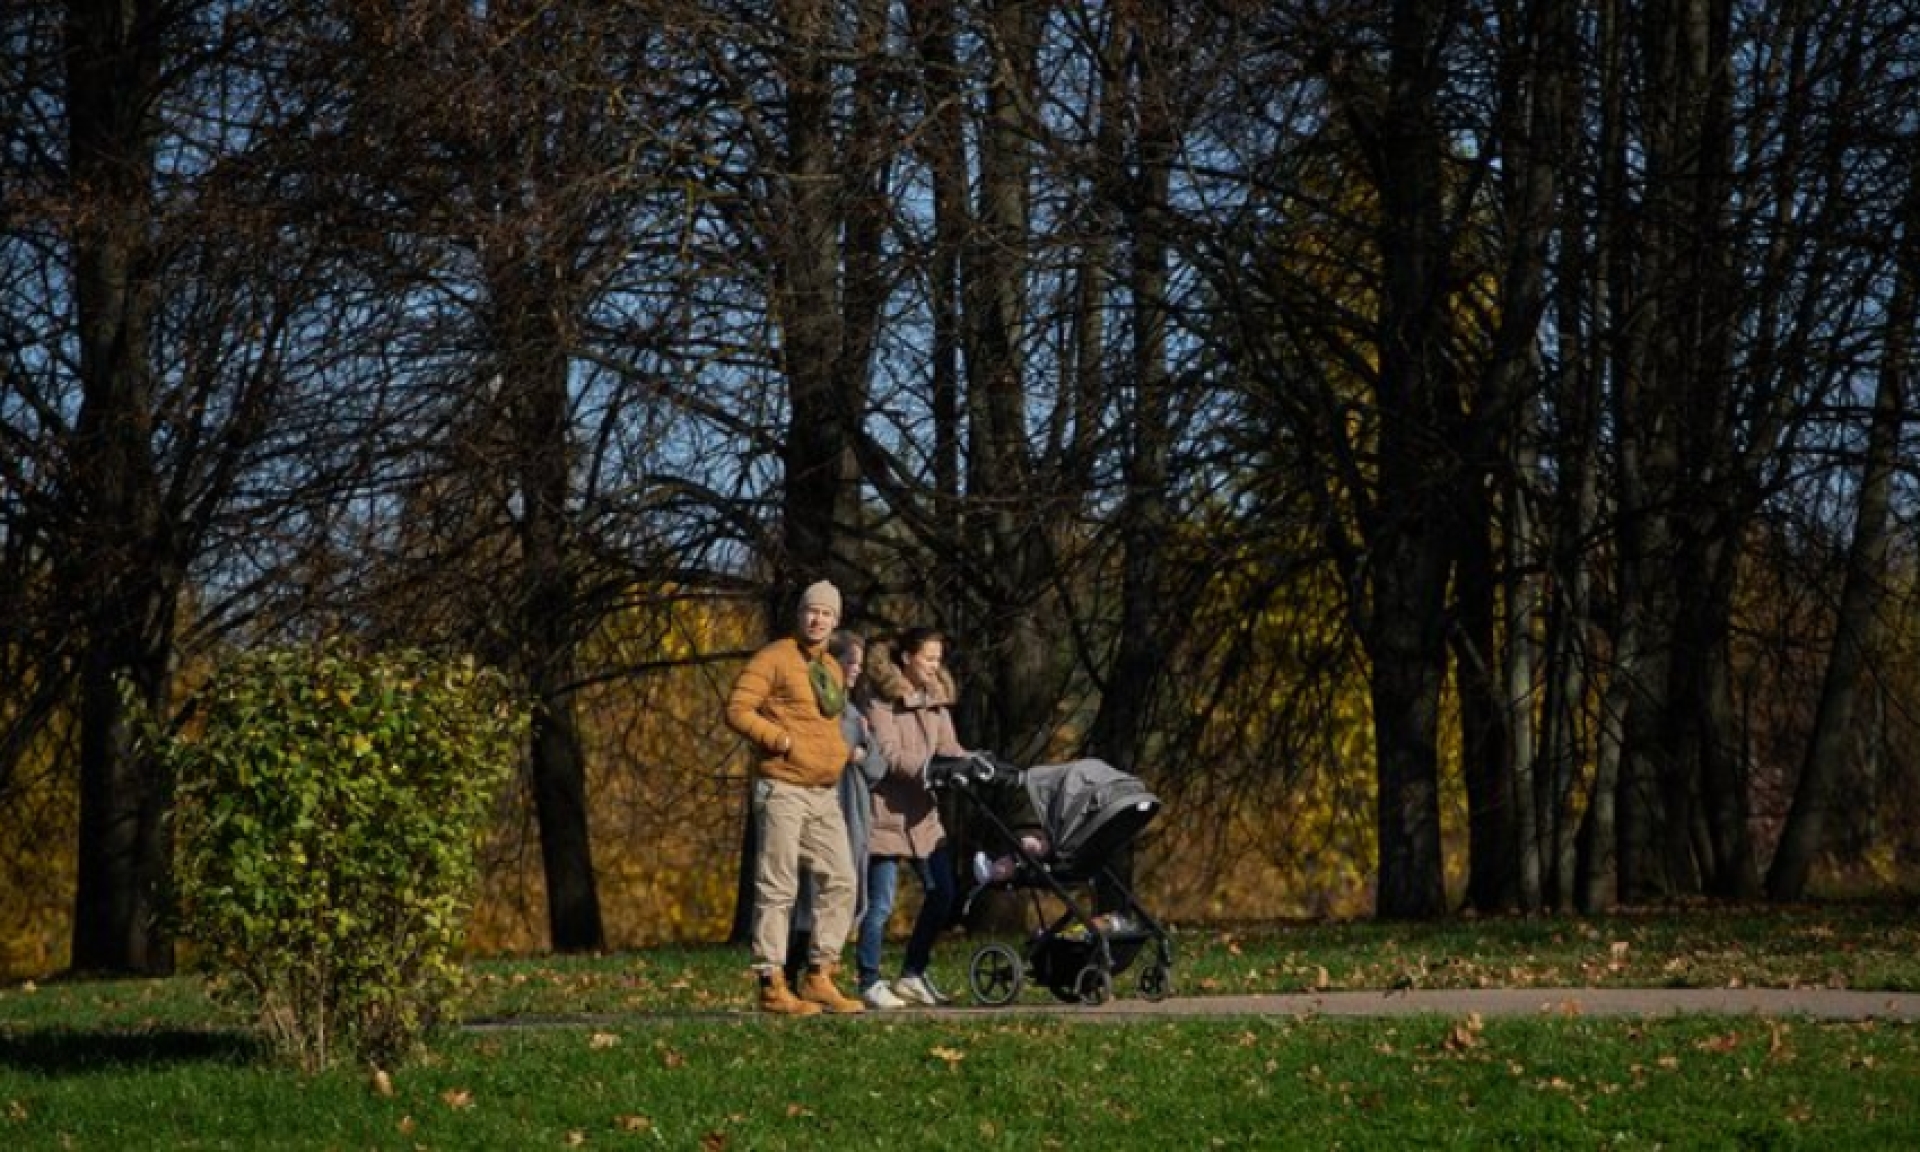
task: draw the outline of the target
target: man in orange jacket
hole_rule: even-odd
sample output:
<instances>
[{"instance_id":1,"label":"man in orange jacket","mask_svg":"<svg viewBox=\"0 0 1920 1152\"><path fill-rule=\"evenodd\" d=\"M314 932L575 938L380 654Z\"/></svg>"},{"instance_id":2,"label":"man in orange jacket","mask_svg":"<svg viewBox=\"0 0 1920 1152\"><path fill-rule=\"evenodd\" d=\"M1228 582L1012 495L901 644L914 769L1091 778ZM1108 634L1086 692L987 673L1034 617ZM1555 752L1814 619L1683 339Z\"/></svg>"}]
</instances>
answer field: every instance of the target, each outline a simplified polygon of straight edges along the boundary
<instances>
[{"instance_id":1,"label":"man in orange jacket","mask_svg":"<svg viewBox=\"0 0 1920 1152\"><path fill-rule=\"evenodd\" d=\"M836 789L850 754L838 718L848 703L842 666L827 652L827 643L841 616L841 595L835 586L823 580L808 587L801 596L796 633L770 643L752 657L733 685L725 713L727 724L753 744L759 755L753 791L755 818L760 821L752 947L761 1010L779 1014L858 1013L865 1008L859 1000L843 995L833 982L855 909L857 882ZM792 909L803 866L815 876L815 921L808 966L797 990L788 989L783 971Z\"/></svg>"}]
</instances>

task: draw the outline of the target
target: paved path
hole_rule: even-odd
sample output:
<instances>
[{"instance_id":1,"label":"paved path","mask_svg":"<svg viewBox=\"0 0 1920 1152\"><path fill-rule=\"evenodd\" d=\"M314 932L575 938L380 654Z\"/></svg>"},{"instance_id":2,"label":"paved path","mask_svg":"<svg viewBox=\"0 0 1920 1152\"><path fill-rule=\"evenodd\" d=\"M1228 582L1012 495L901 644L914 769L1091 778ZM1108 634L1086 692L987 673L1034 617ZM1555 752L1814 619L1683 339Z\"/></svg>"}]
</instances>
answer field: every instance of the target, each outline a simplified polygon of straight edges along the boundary
<instances>
[{"instance_id":1,"label":"paved path","mask_svg":"<svg viewBox=\"0 0 1920 1152\"><path fill-rule=\"evenodd\" d=\"M991 1008L960 1004L953 1007L864 1014L861 1019L906 1022L918 1020L1042 1017L1091 1023L1120 1023L1140 1020L1251 1017L1380 1017L1428 1014L1451 1017L1524 1015L1646 1017L1705 1014L1856 1021L1920 1021L1920 994L1823 989L1674 989L1564 988L1324 992L1262 995L1173 997L1158 1003L1129 997L1097 1006L1027 1001L1009 1007ZM468 1022L476 1029L539 1026L606 1026L652 1020L656 1022L766 1019L749 1010L651 1013L641 1015L481 1019Z\"/></svg>"},{"instance_id":2,"label":"paved path","mask_svg":"<svg viewBox=\"0 0 1920 1152\"><path fill-rule=\"evenodd\" d=\"M1536 1015L1585 1016L1665 1016L1691 1014L1794 1016L1839 1020L1920 1020L1920 994L1820 989L1661 989L1583 988L1579 989L1505 989L1330 992L1251 996L1173 998L1157 1004L1135 999L1117 1000L1096 1008L1062 1005L1068 1011L1115 1017L1150 1016L1263 1015L1369 1017L1417 1014L1503 1016Z\"/></svg>"}]
</instances>

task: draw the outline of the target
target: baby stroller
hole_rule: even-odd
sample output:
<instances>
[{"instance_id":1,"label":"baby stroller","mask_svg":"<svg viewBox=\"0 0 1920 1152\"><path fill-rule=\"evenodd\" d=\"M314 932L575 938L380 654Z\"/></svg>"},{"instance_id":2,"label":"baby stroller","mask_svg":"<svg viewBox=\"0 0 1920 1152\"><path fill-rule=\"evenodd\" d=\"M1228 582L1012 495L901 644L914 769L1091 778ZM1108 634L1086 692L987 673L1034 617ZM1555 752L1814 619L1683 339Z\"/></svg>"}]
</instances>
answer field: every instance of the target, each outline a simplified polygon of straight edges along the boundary
<instances>
[{"instance_id":1,"label":"baby stroller","mask_svg":"<svg viewBox=\"0 0 1920 1152\"><path fill-rule=\"evenodd\" d=\"M1132 841L1160 810L1161 802L1140 780L1100 760L1086 759L1022 770L982 752L963 757L935 757L927 769L928 787L966 796L970 811L981 815L1015 858L1011 876L978 887L967 901L990 889L1025 890L1030 894L1034 926L1023 952L998 942L977 948L969 960L968 981L976 1002L1001 1006L1018 998L1029 976L1063 1001L1097 1005L1113 998L1114 980L1150 945L1153 953L1139 972L1141 996L1156 1001L1172 993L1172 955L1168 935L1107 865L1114 852ZM1090 909L1094 883L1104 883L1122 905L1096 917ZM1022 825L1042 832L1046 848L1036 854L1021 842ZM1049 892L1065 909L1050 918L1041 898Z\"/></svg>"}]
</instances>

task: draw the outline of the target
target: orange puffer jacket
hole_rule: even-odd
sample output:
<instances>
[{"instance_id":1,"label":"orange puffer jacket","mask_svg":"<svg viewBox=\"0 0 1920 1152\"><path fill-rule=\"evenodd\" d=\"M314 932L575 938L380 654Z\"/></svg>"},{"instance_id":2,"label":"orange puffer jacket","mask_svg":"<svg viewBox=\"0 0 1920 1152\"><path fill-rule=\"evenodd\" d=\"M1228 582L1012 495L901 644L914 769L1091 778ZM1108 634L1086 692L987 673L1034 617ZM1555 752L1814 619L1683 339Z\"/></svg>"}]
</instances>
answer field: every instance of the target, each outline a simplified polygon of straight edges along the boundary
<instances>
[{"instance_id":1,"label":"orange puffer jacket","mask_svg":"<svg viewBox=\"0 0 1920 1152\"><path fill-rule=\"evenodd\" d=\"M844 675L838 661L826 653L824 644L814 651L805 650L796 638L777 639L754 655L734 683L724 715L729 726L753 743L760 754L758 769L760 776L802 786L826 788L836 786L851 754L838 720L822 715L809 679L808 666L811 659L822 662L835 682L844 687Z\"/></svg>"}]
</instances>

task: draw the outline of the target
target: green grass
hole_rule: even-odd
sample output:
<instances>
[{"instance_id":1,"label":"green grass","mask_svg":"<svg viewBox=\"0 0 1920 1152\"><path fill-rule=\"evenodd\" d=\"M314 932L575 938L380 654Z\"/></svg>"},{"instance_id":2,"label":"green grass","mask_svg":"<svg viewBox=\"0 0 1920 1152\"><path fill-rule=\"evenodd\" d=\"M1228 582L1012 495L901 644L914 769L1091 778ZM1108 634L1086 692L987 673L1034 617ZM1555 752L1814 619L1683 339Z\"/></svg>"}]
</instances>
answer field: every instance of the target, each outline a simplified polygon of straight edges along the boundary
<instances>
[{"instance_id":1,"label":"green grass","mask_svg":"<svg viewBox=\"0 0 1920 1152\"><path fill-rule=\"evenodd\" d=\"M739 1020L461 1033L441 1043L433 1059L397 1072L386 1097L358 1070L308 1077L246 1065L247 1047L233 1039L165 1033L134 1039L50 1030L0 1039L0 1128L13 1148L216 1149L667 1147L709 1149L1648 1147L1909 1147L1920 1126L1920 1036L1911 1028L1699 1019L1634 1022L1615 1020L1250 1020L1112 1025L1044 1019L966 1021L773 1021Z\"/></svg>"},{"instance_id":2,"label":"green grass","mask_svg":"<svg viewBox=\"0 0 1920 1152\"><path fill-rule=\"evenodd\" d=\"M505 1149L576 1147L722 1149L957 1148L1908 1148L1920 1134L1920 1027L1738 1018L1254 1019L1104 1022L1073 1016L770 1020L751 1015L741 949L691 946L596 958L494 960L476 964L472 1013L496 1021L574 1017L562 1026L473 1028L444 1035L426 1058L392 1072L392 1095L379 1093L364 1068L307 1077L269 1066L242 1023L208 1004L196 981L57 981L0 989L0 1137L8 1152L40 1148ZM1781 910L1698 911L1581 921L1502 919L1431 925L1245 925L1180 931L1176 973L1190 994L1386 987L1409 980L1433 987L1829 985L1896 990L1920 988L1920 944L1906 908L1863 905ZM970 941L944 941L935 973L957 989Z\"/></svg>"}]
</instances>

